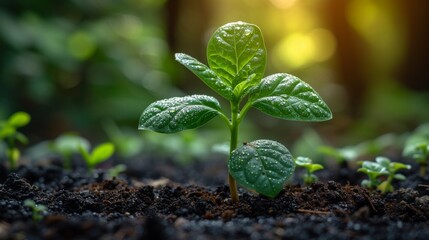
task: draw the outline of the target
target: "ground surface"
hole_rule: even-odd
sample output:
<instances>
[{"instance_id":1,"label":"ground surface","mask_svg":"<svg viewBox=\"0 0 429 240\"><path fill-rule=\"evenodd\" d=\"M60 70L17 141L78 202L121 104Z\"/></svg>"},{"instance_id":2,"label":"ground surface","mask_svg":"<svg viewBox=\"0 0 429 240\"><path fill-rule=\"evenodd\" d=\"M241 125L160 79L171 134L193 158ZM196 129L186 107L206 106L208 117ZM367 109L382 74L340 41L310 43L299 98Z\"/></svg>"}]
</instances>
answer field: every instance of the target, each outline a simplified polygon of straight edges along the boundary
<instances>
[{"instance_id":1,"label":"ground surface","mask_svg":"<svg viewBox=\"0 0 429 240\"><path fill-rule=\"evenodd\" d=\"M229 188L224 184L226 176L224 161L212 160L205 163L198 162L187 166L177 166L171 161L150 160L144 161L134 161L126 174L114 179L106 179L106 175L101 171L91 174L83 170L63 171L59 166L20 167L17 171L10 173L1 168L0 197L0 239L408 239L429 239L429 178L418 177L412 172L408 172L408 180L396 186L398 190L384 196L377 192L370 192L356 184L361 180L351 173L331 174L326 170L319 182L310 186L299 185L297 179L286 185L283 191L274 199L265 198L240 189L240 203L232 203L229 198ZM23 206L24 199L31 199L48 208L40 222L33 221L30 208Z\"/></svg>"}]
</instances>

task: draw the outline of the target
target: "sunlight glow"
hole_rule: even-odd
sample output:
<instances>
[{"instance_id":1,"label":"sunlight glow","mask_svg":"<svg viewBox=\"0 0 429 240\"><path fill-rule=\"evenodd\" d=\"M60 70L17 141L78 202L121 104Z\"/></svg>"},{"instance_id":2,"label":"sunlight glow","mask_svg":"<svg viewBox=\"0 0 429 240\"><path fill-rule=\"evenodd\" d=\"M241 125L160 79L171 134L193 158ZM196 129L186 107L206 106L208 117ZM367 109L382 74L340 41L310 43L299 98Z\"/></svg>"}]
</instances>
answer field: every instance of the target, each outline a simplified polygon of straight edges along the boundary
<instances>
[{"instance_id":1,"label":"sunlight glow","mask_svg":"<svg viewBox=\"0 0 429 240\"><path fill-rule=\"evenodd\" d=\"M285 65L292 69L300 68L312 63L325 61L331 58L335 52L336 46L336 41L334 35L328 30L319 28L305 33L296 32L289 35L279 42L275 48L274 53L277 64Z\"/></svg>"},{"instance_id":2,"label":"sunlight glow","mask_svg":"<svg viewBox=\"0 0 429 240\"><path fill-rule=\"evenodd\" d=\"M273 5L278 8L282 9L286 9L291 7L295 4L297 0L270 0Z\"/></svg>"}]
</instances>

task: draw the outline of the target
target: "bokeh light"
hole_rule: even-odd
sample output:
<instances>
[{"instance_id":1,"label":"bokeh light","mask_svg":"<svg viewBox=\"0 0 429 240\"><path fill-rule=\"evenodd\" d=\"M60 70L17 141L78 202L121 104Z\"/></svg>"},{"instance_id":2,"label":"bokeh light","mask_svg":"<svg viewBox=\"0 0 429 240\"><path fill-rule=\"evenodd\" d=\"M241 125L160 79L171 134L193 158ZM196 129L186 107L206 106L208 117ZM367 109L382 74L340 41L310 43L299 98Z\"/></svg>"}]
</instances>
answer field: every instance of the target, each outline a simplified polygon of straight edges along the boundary
<instances>
[{"instance_id":1,"label":"bokeh light","mask_svg":"<svg viewBox=\"0 0 429 240\"><path fill-rule=\"evenodd\" d=\"M322 62L331 58L335 52L336 46L336 40L332 33L326 29L315 29L306 33L299 33L299 32L290 34L281 40L274 48L272 62L274 63L278 62L279 67L283 65L292 70L298 68L303 67L316 62Z\"/></svg>"}]
</instances>

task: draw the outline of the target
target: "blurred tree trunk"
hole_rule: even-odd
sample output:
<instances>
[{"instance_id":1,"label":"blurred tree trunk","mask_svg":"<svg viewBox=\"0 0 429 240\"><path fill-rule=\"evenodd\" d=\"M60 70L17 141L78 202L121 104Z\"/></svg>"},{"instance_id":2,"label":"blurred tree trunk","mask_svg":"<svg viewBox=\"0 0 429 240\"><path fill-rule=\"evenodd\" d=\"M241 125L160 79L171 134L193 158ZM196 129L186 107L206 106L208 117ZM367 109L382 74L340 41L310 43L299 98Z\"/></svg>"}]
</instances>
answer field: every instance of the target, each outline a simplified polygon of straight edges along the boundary
<instances>
[{"instance_id":1,"label":"blurred tree trunk","mask_svg":"<svg viewBox=\"0 0 429 240\"><path fill-rule=\"evenodd\" d=\"M167 23L166 30L167 41L172 52L186 52L192 56L199 57L203 54L205 55L205 42L204 36L209 27L211 13L209 7L208 1L192 0L168 0L166 4L167 19L166 20Z\"/></svg>"},{"instance_id":2,"label":"blurred tree trunk","mask_svg":"<svg viewBox=\"0 0 429 240\"><path fill-rule=\"evenodd\" d=\"M368 87L368 79L365 75L367 71L364 62L365 58L364 53L365 46L363 40L359 37L357 32L350 26L347 20L347 7L351 1L348 0L331 0L326 2L324 12L324 17L329 25L329 28L337 38L337 55L338 75L339 83L346 89L348 97L349 114L355 117L359 115L362 103L362 99L365 95Z\"/></svg>"},{"instance_id":3,"label":"blurred tree trunk","mask_svg":"<svg viewBox=\"0 0 429 240\"><path fill-rule=\"evenodd\" d=\"M192 56L200 60L201 62L206 63L206 48L207 40L205 36L210 26L211 13L210 8L209 1L191 0L168 0L165 6L166 14L166 36L170 51L173 54L177 52L182 52ZM174 80L186 79L186 81L179 81L178 84L179 88L186 89L187 92L198 91L206 89L202 83L189 71L183 71L183 76Z\"/></svg>"},{"instance_id":4,"label":"blurred tree trunk","mask_svg":"<svg viewBox=\"0 0 429 240\"><path fill-rule=\"evenodd\" d=\"M406 22L406 29L408 29L407 49L402 66L398 71L400 80L404 85L416 90L429 90L429 63L428 59L429 49L429 26L428 28L429 16L428 12L429 6L429 1L408 1L404 0L400 1L401 7L405 16Z\"/></svg>"}]
</instances>

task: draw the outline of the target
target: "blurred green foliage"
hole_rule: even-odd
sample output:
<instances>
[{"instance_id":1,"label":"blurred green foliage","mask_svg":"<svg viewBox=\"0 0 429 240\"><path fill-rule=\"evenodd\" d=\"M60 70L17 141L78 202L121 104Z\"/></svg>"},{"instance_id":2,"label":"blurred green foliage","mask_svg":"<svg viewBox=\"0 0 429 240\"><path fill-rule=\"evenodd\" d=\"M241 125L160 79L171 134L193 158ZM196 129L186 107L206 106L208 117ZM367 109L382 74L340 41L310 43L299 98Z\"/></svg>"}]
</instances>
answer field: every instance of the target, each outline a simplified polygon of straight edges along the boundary
<instances>
[{"instance_id":1,"label":"blurred green foliage","mask_svg":"<svg viewBox=\"0 0 429 240\"><path fill-rule=\"evenodd\" d=\"M242 141L251 141L256 131L265 131L267 137L278 140L292 146L293 141L303 136L301 143L296 144L298 155L309 156L316 162L321 158L311 144L347 146L391 132L400 133L406 132L429 119L429 111L425 111L429 100L427 75L428 29L424 23L429 19L427 1L351 0L338 1L286 0L252 1L206 0L202 1L184 0L112 0L96 1L74 0L59 2L51 0L0 0L0 119L5 119L15 111L27 111L32 117L31 128L22 129L32 142L55 138L64 132L75 131L90 139L107 137L117 146L119 155L131 156L143 151L172 152L176 155L183 145L198 155L204 147L190 147L189 136L179 136L171 143L166 143L167 137L140 136L136 131L138 116L149 103L162 98L184 95L181 91L204 93L206 88L174 61L173 52L183 52L203 59L206 40L215 27L225 23L239 20L258 24L263 30L269 56L266 73L289 72L304 79L318 91L332 109L334 117L331 122L310 125L319 136L304 133L308 124L286 123L249 111L255 125L241 130L250 137L243 137ZM219 131L213 131L203 145L208 146L218 139ZM110 121L117 125L116 134L106 129L104 123Z\"/></svg>"},{"instance_id":2,"label":"blurred green foliage","mask_svg":"<svg viewBox=\"0 0 429 240\"><path fill-rule=\"evenodd\" d=\"M0 9L0 47L2 54L0 58L0 116L19 108L26 110L35 117L34 128L43 127L42 135L56 135L63 130L72 130L76 127L86 131L100 130L95 123L105 118L112 118L117 121L132 122L147 101L167 95L176 90L171 83L172 61L165 39L162 21L162 11L163 1L105 1L101 2L87 1L67 1L60 4L54 1L19 1L2 2Z\"/></svg>"}]
</instances>

